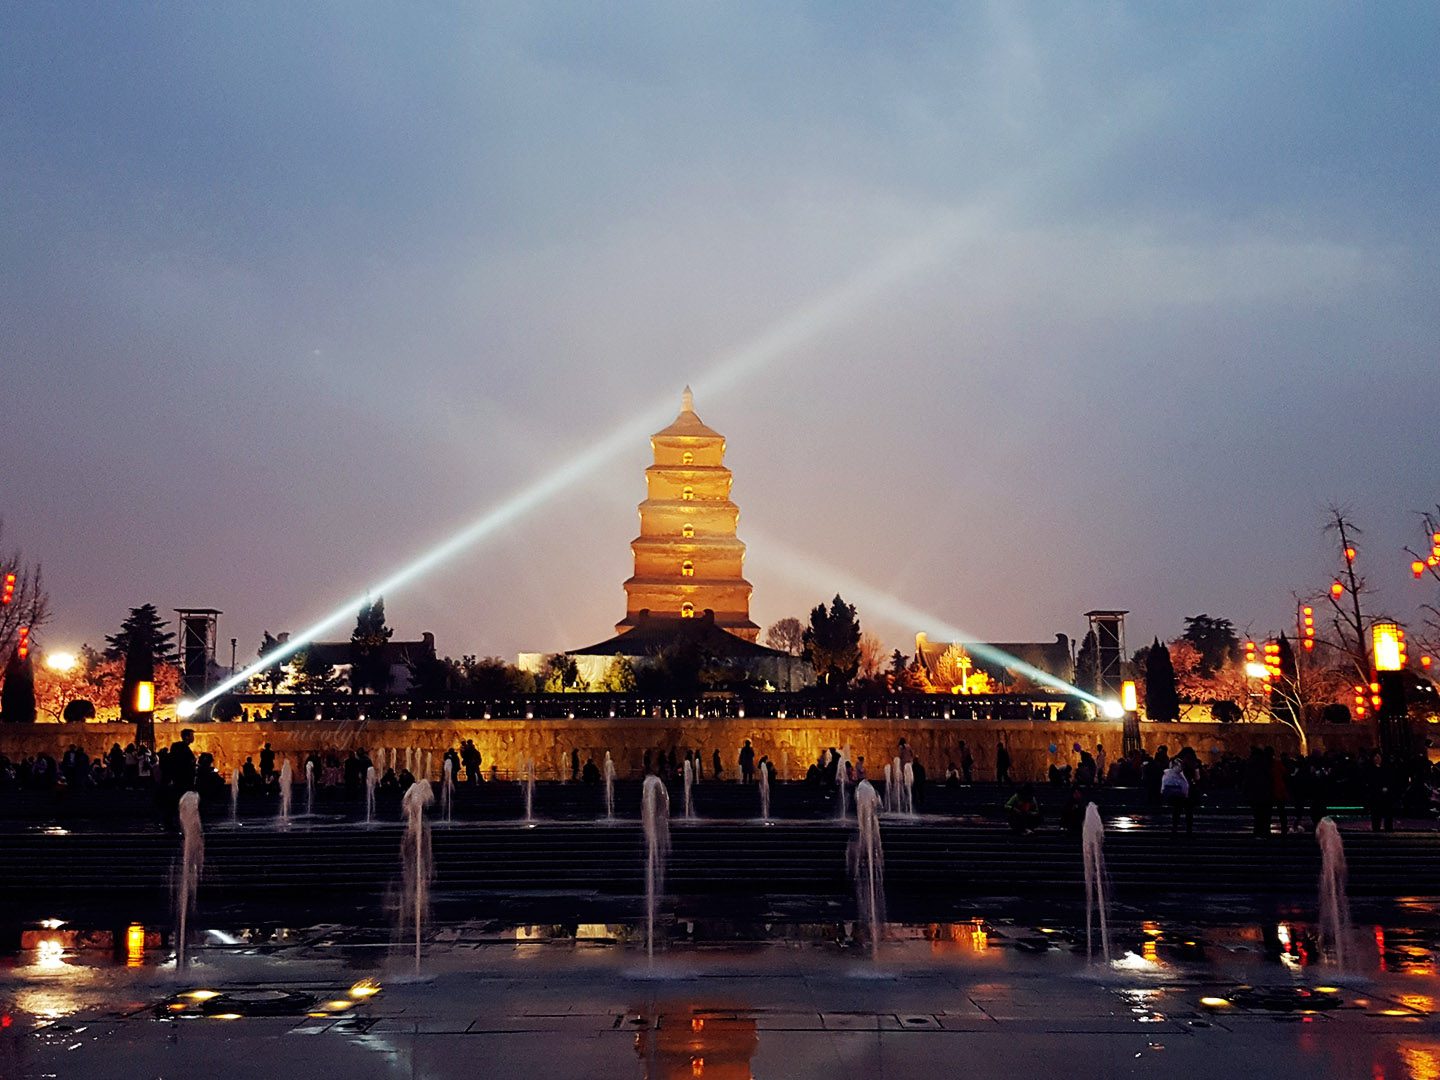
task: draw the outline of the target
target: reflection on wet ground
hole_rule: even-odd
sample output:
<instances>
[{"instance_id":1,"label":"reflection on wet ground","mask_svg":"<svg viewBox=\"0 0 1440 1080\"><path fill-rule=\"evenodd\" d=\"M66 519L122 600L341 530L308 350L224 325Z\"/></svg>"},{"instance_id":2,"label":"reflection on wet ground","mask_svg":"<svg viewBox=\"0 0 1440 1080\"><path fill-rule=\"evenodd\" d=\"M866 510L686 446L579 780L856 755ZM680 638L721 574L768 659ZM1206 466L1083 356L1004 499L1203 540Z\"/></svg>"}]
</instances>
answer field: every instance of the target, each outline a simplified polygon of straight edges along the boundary
<instances>
[{"instance_id":1,"label":"reflection on wet ground","mask_svg":"<svg viewBox=\"0 0 1440 1080\"><path fill-rule=\"evenodd\" d=\"M508 918L444 919L427 933L422 976L393 954L389 929L361 923L240 923L207 929L190 968L176 973L168 930L137 924L94 926L55 915L5 929L0 977L0 1077L273 1076L276 1059L319 1076L455 1075L647 1078L1066 1074L1076 1076L1323 1076L1440 1079L1440 1038L1434 956L1440 945L1440 913L1427 901L1409 900L1357 910L1355 970L1339 972L1317 950L1314 922L1284 906L1250 919L1238 917L1245 905L1208 905L1203 913L1117 911L1115 964L1085 963L1083 911L996 900L967 917L890 923L878 960L871 961L844 919L678 917L668 924L665 950L646 964L634 920L601 910L592 921L521 922Z\"/></svg>"}]
</instances>

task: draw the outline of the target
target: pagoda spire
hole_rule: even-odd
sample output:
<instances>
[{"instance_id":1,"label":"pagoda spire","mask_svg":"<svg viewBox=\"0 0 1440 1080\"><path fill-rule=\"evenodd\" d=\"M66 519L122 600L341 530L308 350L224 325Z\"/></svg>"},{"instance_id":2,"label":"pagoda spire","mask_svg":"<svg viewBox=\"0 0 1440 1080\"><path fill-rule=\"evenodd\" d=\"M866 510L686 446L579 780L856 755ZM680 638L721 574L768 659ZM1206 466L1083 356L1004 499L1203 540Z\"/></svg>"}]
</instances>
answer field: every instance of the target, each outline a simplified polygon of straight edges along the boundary
<instances>
[{"instance_id":1,"label":"pagoda spire","mask_svg":"<svg viewBox=\"0 0 1440 1080\"><path fill-rule=\"evenodd\" d=\"M626 633L646 619L698 619L712 612L715 626L753 643L760 629L749 617L750 583L743 577L744 544L737 537L738 508L731 499L732 474L724 464L725 438L703 423L694 410L692 390L686 385L682 397L682 410L673 422L650 438L655 461L646 471L646 500L639 505L640 533L631 544L635 570L624 586L627 596L626 616L616 627L617 633Z\"/></svg>"}]
</instances>

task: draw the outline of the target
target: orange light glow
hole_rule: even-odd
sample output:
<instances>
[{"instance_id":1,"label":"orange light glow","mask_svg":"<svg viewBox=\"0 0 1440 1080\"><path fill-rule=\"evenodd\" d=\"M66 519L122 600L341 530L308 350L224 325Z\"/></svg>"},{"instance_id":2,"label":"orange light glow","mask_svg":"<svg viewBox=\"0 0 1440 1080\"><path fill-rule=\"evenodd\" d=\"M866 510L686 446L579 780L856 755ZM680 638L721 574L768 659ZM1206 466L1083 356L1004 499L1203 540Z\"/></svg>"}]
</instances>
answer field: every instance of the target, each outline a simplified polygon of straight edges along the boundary
<instances>
[{"instance_id":1,"label":"orange light glow","mask_svg":"<svg viewBox=\"0 0 1440 1080\"><path fill-rule=\"evenodd\" d=\"M1377 671L1397 671L1403 669L1402 648L1401 644L1403 637L1398 625L1392 622L1376 622L1372 628L1372 636L1374 663ZM1378 686L1372 684L1372 690L1378 691Z\"/></svg>"},{"instance_id":2,"label":"orange light glow","mask_svg":"<svg viewBox=\"0 0 1440 1080\"><path fill-rule=\"evenodd\" d=\"M126 931L126 950L125 961L126 967L142 967L144 962L145 942L145 930L142 924L130 924Z\"/></svg>"},{"instance_id":3,"label":"orange light glow","mask_svg":"<svg viewBox=\"0 0 1440 1080\"><path fill-rule=\"evenodd\" d=\"M1333 582L1330 591L1332 596L1338 598L1344 593L1344 586L1338 580Z\"/></svg>"},{"instance_id":4,"label":"orange light glow","mask_svg":"<svg viewBox=\"0 0 1440 1080\"><path fill-rule=\"evenodd\" d=\"M1347 562L1353 562L1356 556L1356 550L1353 546L1345 548L1345 555Z\"/></svg>"},{"instance_id":5,"label":"orange light glow","mask_svg":"<svg viewBox=\"0 0 1440 1080\"><path fill-rule=\"evenodd\" d=\"M1413 575L1416 579L1420 579L1423 575L1425 570L1425 563L1418 559L1411 562L1411 570Z\"/></svg>"}]
</instances>

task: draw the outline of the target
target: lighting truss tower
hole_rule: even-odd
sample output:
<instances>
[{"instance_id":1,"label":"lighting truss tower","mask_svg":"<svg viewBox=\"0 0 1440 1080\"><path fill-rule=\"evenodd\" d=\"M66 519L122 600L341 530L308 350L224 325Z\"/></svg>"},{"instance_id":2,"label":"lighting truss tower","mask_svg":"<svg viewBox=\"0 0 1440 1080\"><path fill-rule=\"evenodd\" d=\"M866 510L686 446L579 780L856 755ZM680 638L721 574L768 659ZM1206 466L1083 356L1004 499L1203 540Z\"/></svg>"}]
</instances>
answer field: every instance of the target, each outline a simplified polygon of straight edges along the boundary
<instances>
[{"instance_id":1,"label":"lighting truss tower","mask_svg":"<svg viewBox=\"0 0 1440 1080\"><path fill-rule=\"evenodd\" d=\"M1098 677L1099 696L1109 699L1119 697L1123 680L1123 667L1126 656L1124 617L1129 612L1121 610L1093 610L1085 613L1090 631L1094 633L1097 645Z\"/></svg>"},{"instance_id":2,"label":"lighting truss tower","mask_svg":"<svg viewBox=\"0 0 1440 1080\"><path fill-rule=\"evenodd\" d=\"M182 666L182 679L185 696L193 697L203 694L210 686L215 665L219 610L198 608L194 609L175 609L179 622L179 648Z\"/></svg>"}]
</instances>

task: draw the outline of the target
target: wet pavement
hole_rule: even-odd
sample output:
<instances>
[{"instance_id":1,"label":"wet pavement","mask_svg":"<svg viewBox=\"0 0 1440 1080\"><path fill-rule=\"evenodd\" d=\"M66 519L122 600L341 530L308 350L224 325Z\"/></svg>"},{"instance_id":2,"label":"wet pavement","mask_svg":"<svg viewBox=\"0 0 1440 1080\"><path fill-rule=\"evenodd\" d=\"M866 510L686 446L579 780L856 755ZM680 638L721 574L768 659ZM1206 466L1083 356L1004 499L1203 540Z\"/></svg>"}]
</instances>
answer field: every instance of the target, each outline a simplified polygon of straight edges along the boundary
<instances>
[{"instance_id":1,"label":"wet pavement","mask_svg":"<svg viewBox=\"0 0 1440 1080\"><path fill-rule=\"evenodd\" d=\"M239 923L206 929L189 970L177 973L167 933L140 926L105 930L54 919L20 927L0 975L0 1077L25 1078L372 1077L683 1077L1154 1076L1440 1078L1439 911L1422 899L1357 908L1350 970L1341 972L1319 948L1303 905L1253 916L1243 901L1194 913L1116 908L1111 962L1087 958L1083 911L997 899L971 903L971 917L890 925L876 955L841 921L738 922L715 916L672 919L654 963L647 962L633 920L522 925L503 919L442 920L425 932L419 966L383 925Z\"/></svg>"}]
</instances>

